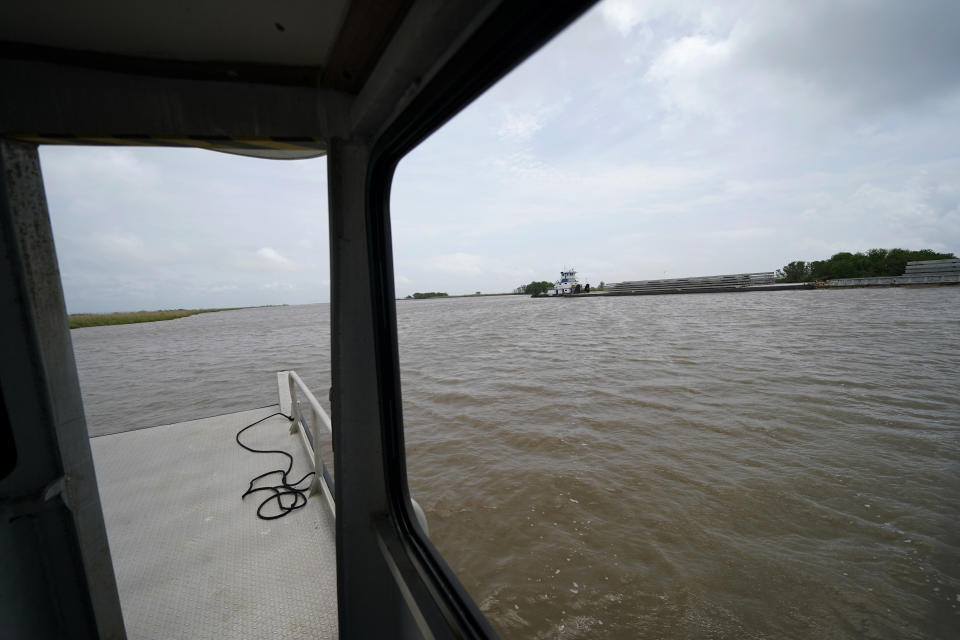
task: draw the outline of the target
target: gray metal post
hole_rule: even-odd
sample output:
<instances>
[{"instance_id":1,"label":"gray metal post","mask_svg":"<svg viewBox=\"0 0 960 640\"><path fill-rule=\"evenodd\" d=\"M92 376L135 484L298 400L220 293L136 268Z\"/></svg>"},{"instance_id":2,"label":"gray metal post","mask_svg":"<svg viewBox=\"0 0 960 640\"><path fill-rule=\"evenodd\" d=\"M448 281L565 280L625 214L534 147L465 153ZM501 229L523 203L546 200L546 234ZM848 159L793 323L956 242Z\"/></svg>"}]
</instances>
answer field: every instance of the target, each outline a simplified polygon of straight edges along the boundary
<instances>
[{"instance_id":1,"label":"gray metal post","mask_svg":"<svg viewBox=\"0 0 960 640\"><path fill-rule=\"evenodd\" d=\"M9 475L0 479L0 581L0 627L5 638L125 638L125 632L97 487L36 146L0 140L0 355L0 389L8 423L15 445L16 463Z\"/></svg>"},{"instance_id":2,"label":"gray metal post","mask_svg":"<svg viewBox=\"0 0 960 640\"><path fill-rule=\"evenodd\" d=\"M336 476L335 483L339 627L358 637L396 637L403 626L399 594L379 548L375 520L388 514L387 494L382 459L381 419L377 400L378 386L374 345L374 328L371 304L366 214L366 186L369 152L366 146L335 139L330 142L328 164L331 290L332 419ZM376 605L377 615L370 614L373 601Z\"/></svg>"}]
</instances>

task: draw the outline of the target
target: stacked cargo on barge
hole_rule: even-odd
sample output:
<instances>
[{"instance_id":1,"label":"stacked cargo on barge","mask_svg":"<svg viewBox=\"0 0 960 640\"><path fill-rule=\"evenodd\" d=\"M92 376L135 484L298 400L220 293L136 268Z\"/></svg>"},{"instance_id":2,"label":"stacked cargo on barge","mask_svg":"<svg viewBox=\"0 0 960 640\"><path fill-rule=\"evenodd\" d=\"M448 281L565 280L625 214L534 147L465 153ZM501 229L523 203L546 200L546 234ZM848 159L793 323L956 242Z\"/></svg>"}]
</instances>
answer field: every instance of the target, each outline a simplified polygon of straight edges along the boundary
<instances>
[{"instance_id":1,"label":"stacked cargo on barge","mask_svg":"<svg viewBox=\"0 0 960 640\"><path fill-rule=\"evenodd\" d=\"M774 272L760 272L710 276L638 281L625 281L606 285L606 295L644 295L723 292L734 291L749 291L773 288L799 288L795 286L774 285Z\"/></svg>"}]
</instances>

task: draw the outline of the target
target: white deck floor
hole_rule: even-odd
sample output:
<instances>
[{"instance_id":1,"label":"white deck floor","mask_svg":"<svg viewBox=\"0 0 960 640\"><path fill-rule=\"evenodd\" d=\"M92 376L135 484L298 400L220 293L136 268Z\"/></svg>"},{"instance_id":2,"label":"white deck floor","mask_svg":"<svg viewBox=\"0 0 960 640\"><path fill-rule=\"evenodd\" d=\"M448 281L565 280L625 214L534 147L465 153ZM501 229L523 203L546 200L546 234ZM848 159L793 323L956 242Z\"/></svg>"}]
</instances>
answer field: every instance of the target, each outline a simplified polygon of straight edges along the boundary
<instances>
[{"instance_id":1,"label":"white deck floor","mask_svg":"<svg viewBox=\"0 0 960 640\"><path fill-rule=\"evenodd\" d=\"M334 521L322 496L314 496L305 507L278 520L262 521L255 514L266 492L240 499L253 476L287 466L283 456L250 453L237 445L233 436L243 427L278 410L275 406L205 419L91 438L97 477L128 638L132 640L231 638L335 638L337 634L336 578ZM284 449L295 456L292 481L312 469L299 436L288 435L289 420L277 415L244 433L244 442L256 448Z\"/></svg>"}]
</instances>

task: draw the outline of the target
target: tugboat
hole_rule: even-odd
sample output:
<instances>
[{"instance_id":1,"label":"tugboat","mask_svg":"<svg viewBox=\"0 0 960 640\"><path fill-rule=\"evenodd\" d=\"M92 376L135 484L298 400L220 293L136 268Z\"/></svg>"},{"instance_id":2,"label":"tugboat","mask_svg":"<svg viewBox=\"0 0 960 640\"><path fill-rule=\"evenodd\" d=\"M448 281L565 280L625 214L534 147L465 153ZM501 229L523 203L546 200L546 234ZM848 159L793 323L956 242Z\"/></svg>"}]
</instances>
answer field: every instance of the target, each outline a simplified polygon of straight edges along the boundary
<instances>
[{"instance_id":1,"label":"tugboat","mask_svg":"<svg viewBox=\"0 0 960 640\"><path fill-rule=\"evenodd\" d=\"M584 289L577 279L575 269L571 268L569 270L561 271L561 279L555 282L554 288L550 295L568 295L581 293ZM587 291L589 291L589 285L587 285Z\"/></svg>"}]
</instances>

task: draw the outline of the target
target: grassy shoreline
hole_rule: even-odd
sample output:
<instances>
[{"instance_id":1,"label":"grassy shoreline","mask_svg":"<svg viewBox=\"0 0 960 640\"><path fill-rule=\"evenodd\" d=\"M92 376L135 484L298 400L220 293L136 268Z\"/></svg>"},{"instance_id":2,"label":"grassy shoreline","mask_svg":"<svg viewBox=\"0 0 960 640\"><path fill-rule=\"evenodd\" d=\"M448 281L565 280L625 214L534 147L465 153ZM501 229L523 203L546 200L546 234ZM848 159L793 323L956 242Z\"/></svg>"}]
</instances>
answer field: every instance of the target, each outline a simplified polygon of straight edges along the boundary
<instances>
[{"instance_id":1,"label":"grassy shoreline","mask_svg":"<svg viewBox=\"0 0 960 640\"><path fill-rule=\"evenodd\" d=\"M170 320L205 313L241 309L239 308L212 308L210 309L186 309L101 313L92 313L70 314L69 319L70 329L112 325L129 324Z\"/></svg>"}]
</instances>

